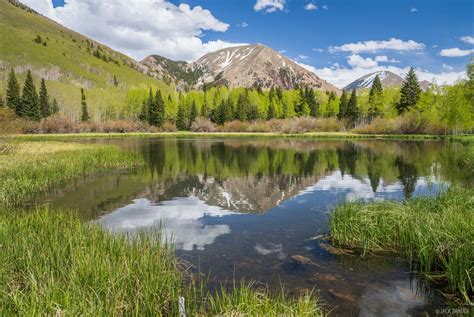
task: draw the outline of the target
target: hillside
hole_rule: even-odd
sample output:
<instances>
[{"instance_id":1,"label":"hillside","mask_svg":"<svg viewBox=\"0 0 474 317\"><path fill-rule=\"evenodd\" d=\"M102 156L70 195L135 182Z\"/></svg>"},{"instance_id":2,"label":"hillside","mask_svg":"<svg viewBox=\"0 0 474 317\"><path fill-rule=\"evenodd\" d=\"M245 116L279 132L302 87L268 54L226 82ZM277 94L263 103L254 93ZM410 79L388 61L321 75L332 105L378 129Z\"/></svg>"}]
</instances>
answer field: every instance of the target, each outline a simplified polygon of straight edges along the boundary
<instances>
[{"instance_id":1,"label":"hillside","mask_svg":"<svg viewBox=\"0 0 474 317\"><path fill-rule=\"evenodd\" d=\"M235 47L230 47L206 54L190 65L183 62L174 62L158 56L150 56L143 60L143 64L150 67L157 73L163 74L161 78L172 78L173 82L184 83L195 88L201 88L205 85L211 86L216 85L225 85L231 88L240 87L255 87L259 86L265 90L273 86L285 89L292 89L299 85L309 86L317 90L339 92L338 88L323 80L313 73L300 66L285 56L263 45L257 44Z\"/></svg>"},{"instance_id":2,"label":"hillside","mask_svg":"<svg viewBox=\"0 0 474 317\"><path fill-rule=\"evenodd\" d=\"M80 87L85 88L93 117L102 117L119 118L135 111L135 109L125 109L126 100L131 98L129 91L137 86L150 86L159 87L166 91L171 88L150 76L148 67L110 48L62 26L55 22L32 11L13 4L6 0L0 0L0 87L4 88L6 77L12 67L18 75L20 81L24 80L24 75L28 69L32 71L36 81L45 78L51 95L58 99L61 108L73 117L78 113L78 104L80 100Z\"/></svg>"}]
</instances>

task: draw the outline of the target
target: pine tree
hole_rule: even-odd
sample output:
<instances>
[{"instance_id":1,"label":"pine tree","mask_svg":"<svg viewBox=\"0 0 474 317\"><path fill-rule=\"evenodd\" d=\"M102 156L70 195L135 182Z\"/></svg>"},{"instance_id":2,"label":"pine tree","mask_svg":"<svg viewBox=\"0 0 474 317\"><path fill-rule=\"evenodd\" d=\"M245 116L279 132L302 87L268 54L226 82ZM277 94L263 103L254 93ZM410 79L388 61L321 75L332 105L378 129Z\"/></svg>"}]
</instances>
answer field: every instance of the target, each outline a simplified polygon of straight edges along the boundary
<instances>
[{"instance_id":1,"label":"pine tree","mask_svg":"<svg viewBox=\"0 0 474 317\"><path fill-rule=\"evenodd\" d=\"M38 100L38 96L33 80L32 76L30 71L28 70L26 78L24 85L21 99L20 116L30 120L39 121L41 118L41 113Z\"/></svg>"},{"instance_id":2,"label":"pine tree","mask_svg":"<svg viewBox=\"0 0 474 317\"><path fill-rule=\"evenodd\" d=\"M400 90L400 94L401 94L399 103L396 105L399 115L409 110L416 105L420 97L421 89L419 85L418 79L414 70L413 67L411 67Z\"/></svg>"},{"instance_id":3,"label":"pine tree","mask_svg":"<svg viewBox=\"0 0 474 317\"><path fill-rule=\"evenodd\" d=\"M369 107L368 111L369 121L372 121L373 119L381 114L381 110L383 102L383 89L381 81L379 76L377 75L376 75L369 93Z\"/></svg>"},{"instance_id":4,"label":"pine tree","mask_svg":"<svg viewBox=\"0 0 474 317\"><path fill-rule=\"evenodd\" d=\"M245 95L244 94L240 94L238 99L237 106L236 115L236 119L241 120L239 121L244 121L248 119L248 110L247 99Z\"/></svg>"},{"instance_id":5,"label":"pine tree","mask_svg":"<svg viewBox=\"0 0 474 317\"><path fill-rule=\"evenodd\" d=\"M82 122L86 122L90 120L90 117L88 111L86 98L85 93L83 88L81 88L81 107L82 111L81 120Z\"/></svg>"},{"instance_id":6,"label":"pine tree","mask_svg":"<svg viewBox=\"0 0 474 317\"><path fill-rule=\"evenodd\" d=\"M197 109L195 101L193 99L192 103L189 116L189 127L191 127L192 123L196 120L198 112Z\"/></svg>"},{"instance_id":7,"label":"pine tree","mask_svg":"<svg viewBox=\"0 0 474 317\"><path fill-rule=\"evenodd\" d=\"M14 110L18 117L19 115L20 117L21 100L20 93L20 87L17 80L13 69L11 69L11 70L8 77L7 83L6 98L5 102L7 107L8 107L13 110Z\"/></svg>"},{"instance_id":8,"label":"pine tree","mask_svg":"<svg viewBox=\"0 0 474 317\"><path fill-rule=\"evenodd\" d=\"M59 106L57 101L56 98L54 98L52 103L51 110L51 114L55 114L59 112Z\"/></svg>"},{"instance_id":9,"label":"pine tree","mask_svg":"<svg viewBox=\"0 0 474 317\"><path fill-rule=\"evenodd\" d=\"M178 108L176 120L176 126L178 130L186 130L186 125L185 110L183 104L180 102L178 106Z\"/></svg>"},{"instance_id":10,"label":"pine tree","mask_svg":"<svg viewBox=\"0 0 474 317\"><path fill-rule=\"evenodd\" d=\"M39 101L41 112L42 118L46 118L46 117L50 116L51 112L49 101L49 98L44 78L42 78L41 83L39 94Z\"/></svg>"},{"instance_id":11,"label":"pine tree","mask_svg":"<svg viewBox=\"0 0 474 317\"><path fill-rule=\"evenodd\" d=\"M357 105L357 96L356 91L357 90L353 89L348 103L347 110L347 118L349 119L352 126L355 126L359 118L359 113Z\"/></svg>"},{"instance_id":12,"label":"pine tree","mask_svg":"<svg viewBox=\"0 0 474 317\"><path fill-rule=\"evenodd\" d=\"M275 118L275 108L274 104L272 100L270 100L270 102L267 113L267 120L271 120L271 119Z\"/></svg>"},{"instance_id":13,"label":"pine tree","mask_svg":"<svg viewBox=\"0 0 474 317\"><path fill-rule=\"evenodd\" d=\"M116 77L116 75L114 75L113 78L113 84L116 88L117 87L119 83Z\"/></svg>"},{"instance_id":14,"label":"pine tree","mask_svg":"<svg viewBox=\"0 0 474 317\"><path fill-rule=\"evenodd\" d=\"M149 92L147 99L144 99L142 103L141 112L140 110L139 119L143 122L147 122L148 124L149 118L149 107L152 105L153 101L153 95L152 90L150 87Z\"/></svg>"},{"instance_id":15,"label":"pine tree","mask_svg":"<svg viewBox=\"0 0 474 317\"><path fill-rule=\"evenodd\" d=\"M315 93L313 89L308 89L307 91L307 95L306 97L308 105L310 110L310 115L313 117L318 117L319 103L316 97Z\"/></svg>"},{"instance_id":16,"label":"pine tree","mask_svg":"<svg viewBox=\"0 0 474 317\"><path fill-rule=\"evenodd\" d=\"M223 123L230 121L232 121L234 118L234 112L232 100L230 96L229 96L227 100L227 102L225 102L224 108L223 119Z\"/></svg>"},{"instance_id":17,"label":"pine tree","mask_svg":"<svg viewBox=\"0 0 474 317\"><path fill-rule=\"evenodd\" d=\"M157 90L154 101L154 108L153 106L154 117L150 112L150 118L149 116L150 124L154 125L158 127L162 127L164 123L165 119L165 104L160 90Z\"/></svg>"},{"instance_id":18,"label":"pine tree","mask_svg":"<svg viewBox=\"0 0 474 317\"><path fill-rule=\"evenodd\" d=\"M340 120L345 119L347 116L347 109L348 105L347 94L345 90L343 90L342 93L339 104L339 111L337 115L337 118Z\"/></svg>"}]
</instances>

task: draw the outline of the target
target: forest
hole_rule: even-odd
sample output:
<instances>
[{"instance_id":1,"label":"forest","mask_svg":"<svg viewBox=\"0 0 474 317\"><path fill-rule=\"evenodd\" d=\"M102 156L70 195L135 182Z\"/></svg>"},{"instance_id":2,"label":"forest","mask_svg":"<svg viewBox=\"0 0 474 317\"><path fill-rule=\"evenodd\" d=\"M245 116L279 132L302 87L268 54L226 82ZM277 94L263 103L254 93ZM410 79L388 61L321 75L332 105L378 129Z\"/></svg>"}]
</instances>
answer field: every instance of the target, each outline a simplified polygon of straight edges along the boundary
<instances>
[{"instance_id":1,"label":"forest","mask_svg":"<svg viewBox=\"0 0 474 317\"><path fill-rule=\"evenodd\" d=\"M80 88L76 108L63 107L58 99L50 97L45 79L40 79L38 95L32 74L28 72L22 88L13 70L9 74L5 92L0 97L0 120L5 121L4 129L15 129L19 132L100 132L167 131L186 130L202 132L224 131L229 132L283 132L290 133L320 131L351 131L359 133L394 134L456 134L472 132L474 124L474 61L467 66L468 79L459 81L451 86L441 86L433 82L426 91L422 91L413 67L408 73L402 87L388 87L384 89L378 75L370 89L345 91L339 96L335 93L324 92L305 87L288 90L273 87L265 91L259 87L230 89L226 86L206 87L202 90L180 91L164 91L154 87L132 86L128 90L122 107L112 109L87 102L88 89Z\"/></svg>"}]
</instances>

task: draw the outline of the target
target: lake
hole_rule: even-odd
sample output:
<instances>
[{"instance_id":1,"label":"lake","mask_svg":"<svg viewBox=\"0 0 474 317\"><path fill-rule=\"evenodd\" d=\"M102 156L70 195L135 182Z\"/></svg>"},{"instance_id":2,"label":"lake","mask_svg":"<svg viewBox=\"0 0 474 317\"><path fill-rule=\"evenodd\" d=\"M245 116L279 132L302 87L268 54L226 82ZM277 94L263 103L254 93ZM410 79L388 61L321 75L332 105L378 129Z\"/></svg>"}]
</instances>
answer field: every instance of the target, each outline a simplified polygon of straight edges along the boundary
<instances>
[{"instance_id":1,"label":"lake","mask_svg":"<svg viewBox=\"0 0 474 317\"><path fill-rule=\"evenodd\" d=\"M453 183L472 184L474 178L471 172L462 170L458 163L465 151L462 143L433 141L389 141L375 140L359 141L278 139L171 139L125 138L86 140L80 142L112 143L143 156L147 166L130 173L117 172L104 175L96 175L56 190L43 198L54 207L78 210L84 220L99 223L110 231L134 233L138 230L162 227L168 238L174 241L177 255L189 264L194 273L202 272L209 280L211 287L217 287L227 281L229 288L234 280L258 281L277 291L282 286L293 294L313 288L336 315L387 315L395 316L432 314L436 308L445 304L436 289L416 274L416 267L410 267L404 259L393 254L361 255L336 253L324 238L328 231L328 213L336 204L349 200L401 200L418 195L433 195Z\"/></svg>"}]
</instances>

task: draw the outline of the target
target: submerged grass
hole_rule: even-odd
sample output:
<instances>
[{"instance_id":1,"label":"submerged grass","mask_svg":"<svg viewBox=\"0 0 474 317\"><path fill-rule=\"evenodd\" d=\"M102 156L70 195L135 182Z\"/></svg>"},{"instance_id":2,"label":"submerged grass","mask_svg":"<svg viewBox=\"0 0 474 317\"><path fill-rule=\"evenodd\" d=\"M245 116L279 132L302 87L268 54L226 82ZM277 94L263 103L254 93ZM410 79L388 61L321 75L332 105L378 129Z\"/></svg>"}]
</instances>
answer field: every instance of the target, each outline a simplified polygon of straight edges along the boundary
<instances>
[{"instance_id":1,"label":"submerged grass","mask_svg":"<svg viewBox=\"0 0 474 317\"><path fill-rule=\"evenodd\" d=\"M73 143L49 142L9 142L11 150L0 155L0 197L0 204L9 206L16 205L26 200L34 198L40 193L57 186L63 185L80 177L87 175L114 169L129 169L144 163L138 155L123 151L114 146L92 145Z\"/></svg>"},{"instance_id":2,"label":"submerged grass","mask_svg":"<svg viewBox=\"0 0 474 317\"><path fill-rule=\"evenodd\" d=\"M220 315L231 316L254 315L322 316L323 312L319 303L311 294L293 299L284 294L272 296L267 290L259 291L249 284L239 284L229 291L223 289L214 294L204 290L206 285L190 282L175 255L171 246L163 242L160 232L142 232L133 237L120 234L112 234L95 225L84 225L73 213L52 211L43 207L33 212L9 211L0 207L0 315L62 315L75 316L79 315L102 316L130 315L143 316L160 315L179 316L179 297L185 297L187 315Z\"/></svg>"},{"instance_id":3,"label":"submerged grass","mask_svg":"<svg viewBox=\"0 0 474 317\"><path fill-rule=\"evenodd\" d=\"M419 270L436 280L447 280L447 291L458 295L466 302L472 304L474 268L474 189L451 188L435 197L425 197L411 199L401 204L396 202L352 203L347 203L336 208L330 217L331 234L333 243L345 247L360 248L366 251L374 251L391 250L404 252L413 263L417 263Z\"/></svg>"}]
</instances>

